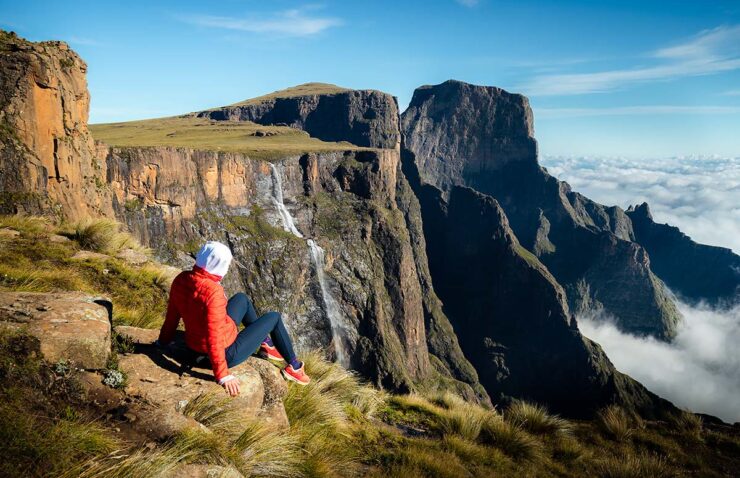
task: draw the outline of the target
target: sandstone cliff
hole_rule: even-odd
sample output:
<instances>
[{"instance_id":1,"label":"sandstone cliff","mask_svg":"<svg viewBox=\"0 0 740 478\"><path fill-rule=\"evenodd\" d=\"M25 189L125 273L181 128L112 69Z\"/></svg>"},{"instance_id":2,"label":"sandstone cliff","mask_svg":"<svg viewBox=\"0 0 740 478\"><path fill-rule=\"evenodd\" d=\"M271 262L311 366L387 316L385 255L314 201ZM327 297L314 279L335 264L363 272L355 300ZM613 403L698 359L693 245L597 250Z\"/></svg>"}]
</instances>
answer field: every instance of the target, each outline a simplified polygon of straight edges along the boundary
<instances>
[{"instance_id":1,"label":"sandstone cliff","mask_svg":"<svg viewBox=\"0 0 740 478\"><path fill-rule=\"evenodd\" d=\"M93 143L87 128L89 97L86 81L86 65L66 44L59 42L32 43L0 30L0 150L0 212L7 213L22 212L35 214L44 213L57 215L72 219L111 212L106 201L104 166L95 160Z\"/></svg>"},{"instance_id":2,"label":"sandstone cliff","mask_svg":"<svg viewBox=\"0 0 740 478\"><path fill-rule=\"evenodd\" d=\"M577 313L603 311L615 317L622 328L633 333L653 335L662 338L671 338L680 317L660 280L651 272L648 254L635 242L630 221L622 210L599 205L572 191L568 185L549 175L537 162L537 146L533 134L533 117L527 98L493 87L475 86L453 80L438 85L418 88L402 118L404 148L413 153L422 181L440 187L447 195L456 184L466 186L497 199L507 216L513 230L522 245L538 257L565 289L570 306Z\"/></svg>"}]
</instances>

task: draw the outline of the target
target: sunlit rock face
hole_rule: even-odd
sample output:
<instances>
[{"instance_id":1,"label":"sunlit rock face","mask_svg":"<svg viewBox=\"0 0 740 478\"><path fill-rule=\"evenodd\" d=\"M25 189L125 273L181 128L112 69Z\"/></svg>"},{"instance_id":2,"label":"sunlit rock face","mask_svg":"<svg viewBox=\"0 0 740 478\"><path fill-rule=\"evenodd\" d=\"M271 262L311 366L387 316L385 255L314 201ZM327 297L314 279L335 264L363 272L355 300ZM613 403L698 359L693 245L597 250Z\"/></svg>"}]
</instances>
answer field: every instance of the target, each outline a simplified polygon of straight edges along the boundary
<instances>
[{"instance_id":1,"label":"sunlit rock face","mask_svg":"<svg viewBox=\"0 0 740 478\"><path fill-rule=\"evenodd\" d=\"M87 65L63 42L32 43L18 37L14 34L0 31L0 141L0 212L7 213L23 212L52 214L74 220L89 215L110 214L110 208L106 190L104 168L95 158L93 142L88 131L89 96L86 80Z\"/></svg>"}]
</instances>

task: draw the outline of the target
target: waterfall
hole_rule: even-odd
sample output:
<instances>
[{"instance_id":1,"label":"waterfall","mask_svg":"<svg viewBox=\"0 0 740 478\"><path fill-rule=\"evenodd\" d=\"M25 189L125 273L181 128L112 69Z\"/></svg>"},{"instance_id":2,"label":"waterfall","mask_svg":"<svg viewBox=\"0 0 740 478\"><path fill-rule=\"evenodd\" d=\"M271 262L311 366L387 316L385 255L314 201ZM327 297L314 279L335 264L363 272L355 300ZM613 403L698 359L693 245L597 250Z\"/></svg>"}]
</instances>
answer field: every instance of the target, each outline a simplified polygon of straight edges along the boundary
<instances>
[{"instance_id":1,"label":"waterfall","mask_svg":"<svg viewBox=\"0 0 740 478\"><path fill-rule=\"evenodd\" d=\"M324 255L324 251L313 239L308 239L307 243L310 249L311 259L315 267L323 301L325 310L330 322L333 340L337 361L345 367L349 366L345 343L345 337L344 328L342 324L342 315L339 305L329 290L326 280L324 269L325 260Z\"/></svg>"},{"instance_id":2,"label":"waterfall","mask_svg":"<svg viewBox=\"0 0 740 478\"><path fill-rule=\"evenodd\" d=\"M283 226L285 230L300 238L303 238L303 236L296 227L292 216L284 204L282 182L281 177L276 167L272 162L270 164L272 183L272 201L280 215Z\"/></svg>"},{"instance_id":3,"label":"waterfall","mask_svg":"<svg viewBox=\"0 0 740 478\"><path fill-rule=\"evenodd\" d=\"M324 251L313 239L307 239L307 244L309 248L311 261L316 272L322 298L323 306L330 323L334 347L337 361L347 369L349 365L345 342L346 333L341 310L338 303L329 290L324 269L325 260ZM296 226L293 218L284 203L281 176L275 165L270 163L272 186L272 201L281 218L283 228L297 237L304 238Z\"/></svg>"}]
</instances>

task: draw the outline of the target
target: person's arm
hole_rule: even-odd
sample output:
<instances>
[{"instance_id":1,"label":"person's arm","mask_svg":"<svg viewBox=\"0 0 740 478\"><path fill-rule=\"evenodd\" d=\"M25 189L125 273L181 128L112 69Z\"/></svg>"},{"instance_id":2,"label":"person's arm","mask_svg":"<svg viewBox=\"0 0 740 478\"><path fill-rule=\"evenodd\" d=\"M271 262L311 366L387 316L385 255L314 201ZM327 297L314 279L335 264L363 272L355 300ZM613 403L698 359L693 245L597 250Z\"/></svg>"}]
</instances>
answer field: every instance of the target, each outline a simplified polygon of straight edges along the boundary
<instances>
[{"instance_id":1,"label":"person's arm","mask_svg":"<svg viewBox=\"0 0 740 478\"><path fill-rule=\"evenodd\" d=\"M230 395L234 396L239 393L239 383L237 378L229 374L225 353L225 348L220 336L222 326L226 317L226 311L227 301L222 289L219 287L210 297L207 304L207 335L208 353L210 361L212 365L213 373L216 381L225 388Z\"/></svg>"},{"instance_id":2,"label":"person's arm","mask_svg":"<svg viewBox=\"0 0 740 478\"><path fill-rule=\"evenodd\" d=\"M168 302L168 306L165 320L161 328L158 340L158 344L163 345L169 344L173 339L180 320L180 316L175 303L174 295L175 284L171 288Z\"/></svg>"}]
</instances>

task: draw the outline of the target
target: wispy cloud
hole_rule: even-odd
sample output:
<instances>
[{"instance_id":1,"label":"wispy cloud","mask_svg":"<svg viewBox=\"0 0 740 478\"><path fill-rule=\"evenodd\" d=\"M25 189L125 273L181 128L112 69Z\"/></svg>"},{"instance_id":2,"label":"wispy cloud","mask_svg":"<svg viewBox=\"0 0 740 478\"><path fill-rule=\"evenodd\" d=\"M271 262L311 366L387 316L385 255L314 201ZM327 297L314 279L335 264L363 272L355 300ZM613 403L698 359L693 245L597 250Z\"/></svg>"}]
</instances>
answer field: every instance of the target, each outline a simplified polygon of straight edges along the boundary
<instances>
[{"instance_id":1,"label":"wispy cloud","mask_svg":"<svg viewBox=\"0 0 740 478\"><path fill-rule=\"evenodd\" d=\"M343 24L340 19L332 17L309 15L306 8L281 11L269 16L261 16L253 15L242 17L234 17L203 15L180 16L179 18L185 22L200 26L253 33L272 34L303 37L317 34L325 30Z\"/></svg>"},{"instance_id":2,"label":"wispy cloud","mask_svg":"<svg viewBox=\"0 0 740 478\"><path fill-rule=\"evenodd\" d=\"M454 0L458 3L464 6L469 7L473 7L479 4L481 0Z\"/></svg>"},{"instance_id":3,"label":"wispy cloud","mask_svg":"<svg viewBox=\"0 0 740 478\"><path fill-rule=\"evenodd\" d=\"M643 106L609 107L597 108L536 108L535 112L537 119L545 119L600 116L668 115L674 114L691 115L740 114L740 106L691 106L669 105L645 105Z\"/></svg>"},{"instance_id":4,"label":"wispy cloud","mask_svg":"<svg viewBox=\"0 0 740 478\"><path fill-rule=\"evenodd\" d=\"M740 96L740 89L736 89L738 90L729 90L724 92L723 95L728 96Z\"/></svg>"},{"instance_id":5,"label":"wispy cloud","mask_svg":"<svg viewBox=\"0 0 740 478\"><path fill-rule=\"evenodd\" d=\"M66 39L67 42L73 45L94 46L100 46L104 44L94 39L73 36Z\"/></svg>"},{"instance_id":6,"label":"wispy cloud","mask_svg":"<svg viewBox=\"0 0 740 478\"><path fill-rule=\"evenodd\" d=\"M570 95L605 92L638 83L669 80L684 77L708 75L740 69L740 25L728 27L721 27L704 31L681 43L656 50L647 55L653 65L625 69L567 74L553 74L537 76L520 87L525 93L535 96L558 95Z\"/></svg>"}]
</instances>

